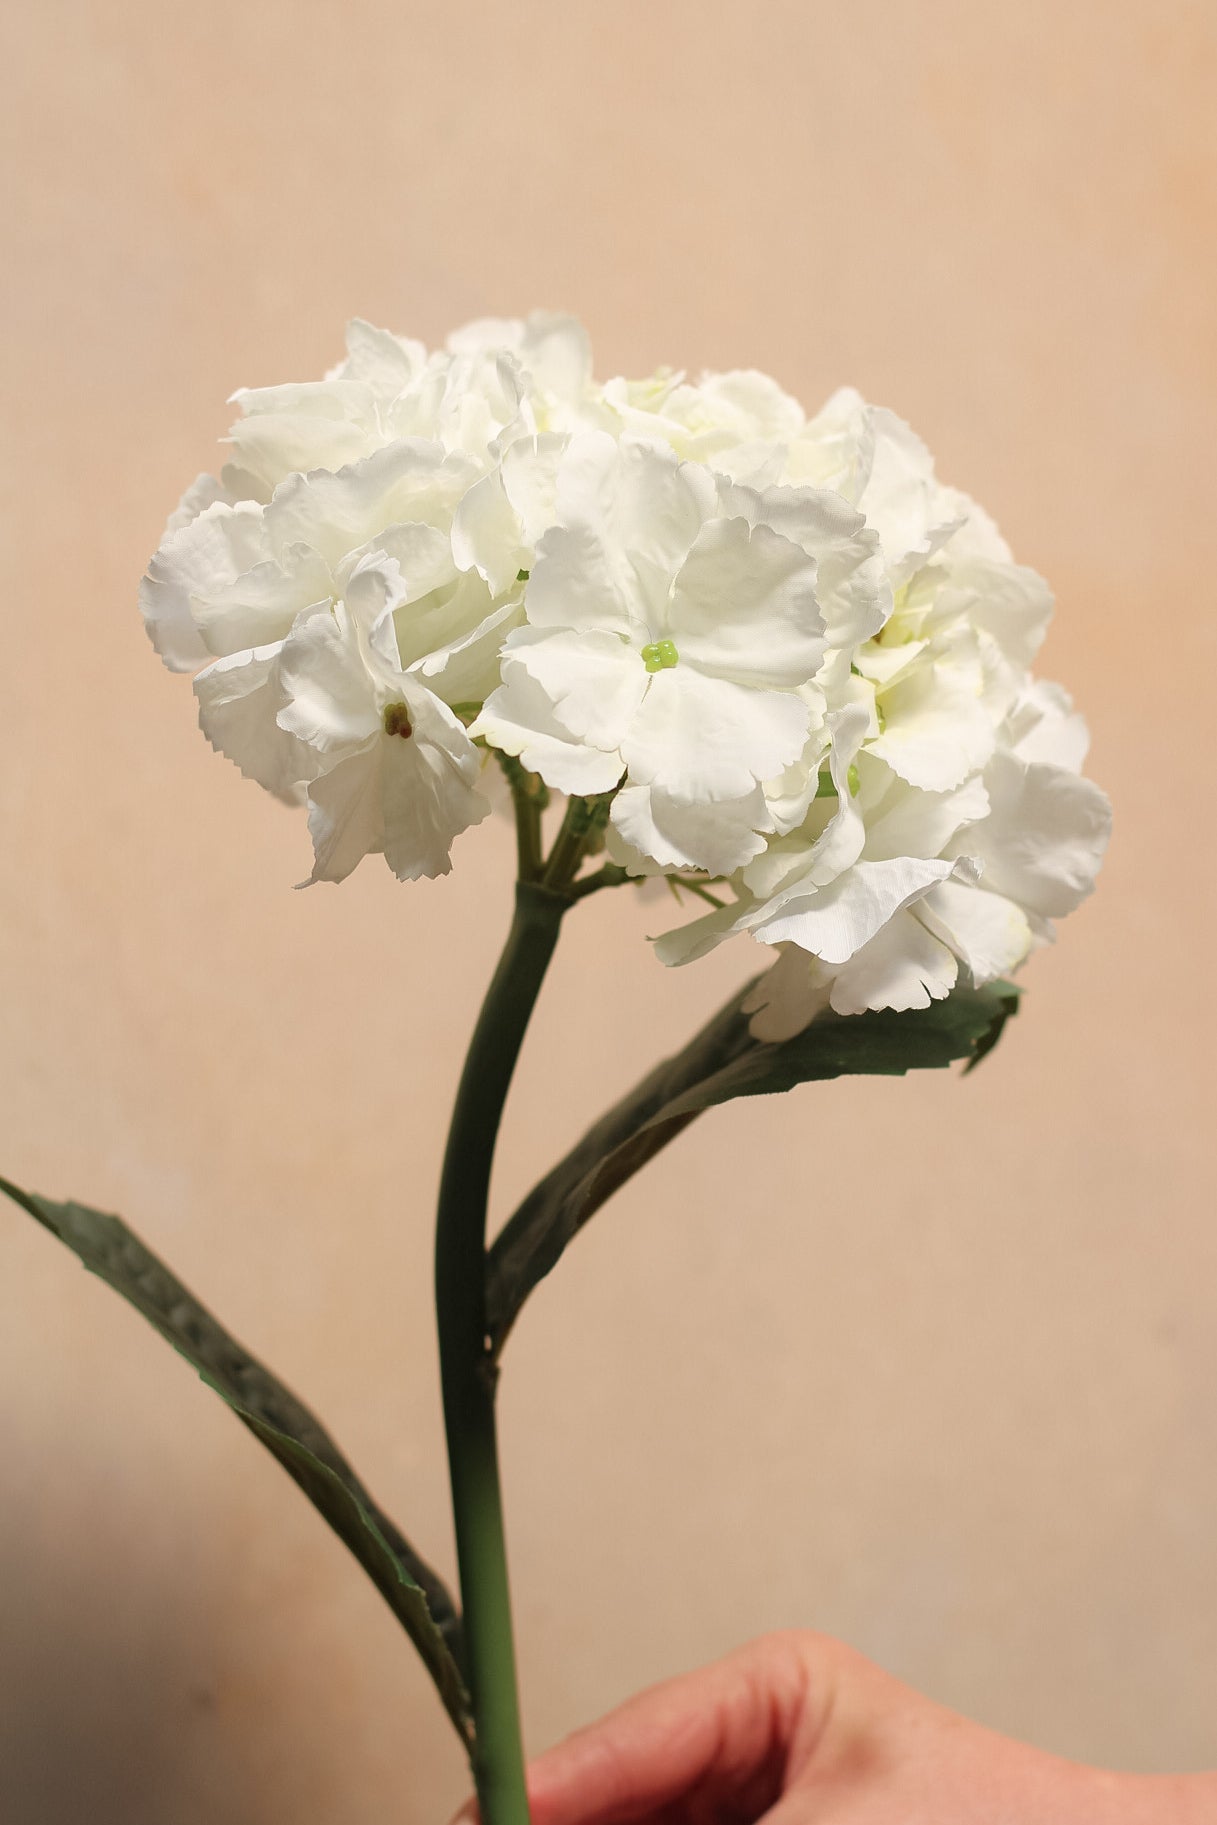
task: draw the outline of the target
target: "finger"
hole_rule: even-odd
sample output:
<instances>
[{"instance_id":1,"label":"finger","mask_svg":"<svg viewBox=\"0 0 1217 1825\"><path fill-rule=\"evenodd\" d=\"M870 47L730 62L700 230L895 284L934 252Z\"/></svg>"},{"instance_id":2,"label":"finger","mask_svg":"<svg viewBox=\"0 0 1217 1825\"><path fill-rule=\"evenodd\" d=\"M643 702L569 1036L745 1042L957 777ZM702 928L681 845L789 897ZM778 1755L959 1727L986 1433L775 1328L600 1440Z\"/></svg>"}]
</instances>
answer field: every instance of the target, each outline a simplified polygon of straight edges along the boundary
<instances>
[{"instance_id":1,"label":"finger","mask_svg":"<svg viewBox=\"0 0 1217 1825\"><path fill-rule=\"evenodd\" d=\"M758 1815L780 1795L786 1747L806 1694L807 1670L793 1637L769 1637L710 1667L660 1685L631 1700L601 1722L579 1732L532 1764L528 1776L533 1825L623 1825L665 1814L694 1793L700 1801L730 1803L746 1796Z\"/></svg>"}]
</instances>

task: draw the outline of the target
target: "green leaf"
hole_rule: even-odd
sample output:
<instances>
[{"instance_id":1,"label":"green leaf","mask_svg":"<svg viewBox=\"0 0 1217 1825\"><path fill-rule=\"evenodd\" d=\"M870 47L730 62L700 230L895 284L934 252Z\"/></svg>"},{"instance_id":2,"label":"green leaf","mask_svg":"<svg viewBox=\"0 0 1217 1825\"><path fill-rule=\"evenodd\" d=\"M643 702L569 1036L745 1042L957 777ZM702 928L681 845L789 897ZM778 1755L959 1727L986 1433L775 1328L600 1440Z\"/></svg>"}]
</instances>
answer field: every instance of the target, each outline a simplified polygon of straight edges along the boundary
<instances>
[{"instance_id":1,"label":"green leaf","mask_svg":"<svg viewBox=\"0 0 1217 1825\"><path fill-rule=\"evenodd\" d=\"M463 1652L459 1617L444 1585L372 1499L320 1422L296 1397L234 1339L119 1218L73 1202L55 1203L0 1178L0 1189L51 1232L153 1324L281 1464L360 1563L412 1639L467 1750L473 1743L472 1710L461 1671Z\"/></svg>"},{"instance_id":2,"label":"green leaf","mask_svg":"<svg viewBox=\"0 0 1217 1825\"><path fill-rule=\"evenodd\" d=\"M748 984L677 1054L662 1063L586 1133L569 1154L534 1188L502 1230L489 1252L487 1272L488 1328L496 1358L531 1289L556 1265L567 1245L608 1198L705 1109L741 1096L783 1093L801 1083L852 1074L901 1075L912 1069L941 1068L966 1058L968 1072L995 1046L1008 1018L1017 1010L1018 989L999 981L982 989L961 989L923 1010L871 1012L845 1017L826 1012L795 1038L777 1044L753 1040L742 1008L754 984Z\"/></svg>"}]
</instances>

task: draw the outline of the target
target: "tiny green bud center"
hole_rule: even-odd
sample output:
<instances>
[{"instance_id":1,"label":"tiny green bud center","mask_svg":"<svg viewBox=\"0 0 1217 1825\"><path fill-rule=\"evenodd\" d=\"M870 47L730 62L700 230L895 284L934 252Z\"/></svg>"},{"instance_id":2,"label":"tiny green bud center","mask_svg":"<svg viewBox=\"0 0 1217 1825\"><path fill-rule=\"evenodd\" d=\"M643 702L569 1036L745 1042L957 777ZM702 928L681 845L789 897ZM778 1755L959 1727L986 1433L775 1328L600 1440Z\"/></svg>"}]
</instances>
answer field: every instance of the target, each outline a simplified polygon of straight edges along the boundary
<instances>
[{"instance_id":1,"label":"tiny green bud center","mask_svg":"<svg viewBox=\"0 0 1217 1825\"><path fill-rule=\"evenodd\" d=\"M647 671L653 673L676 666L679 656L674 642L668 638L655 643L649 643L641 648L641 656Z\"/></svg>"},{"instance_id":2,"label":"tiny green bud center","mask_svg":"<svg viewBox=\"0 0 1217 1825\"><path fill-rule=\"evenodd\" d=\"M817 782L816 798L837 797L837 792L835 784L830 774L826 772L819 775ZM851 763L848 769L848 788L851 796L857 794L859 786L859 775L856 766Z\"/></svg>"},{"instance_id":3,"label":"tiny green bud center","mask_svg":"<svg viewBox=\"0 0 1217 1825\"><path fill-rule=\"evenodd\" d=\"M402 702L394 702L385 706L383 714L383 725L385 733L391 736L398 736L409 739L413 731L406 704Z\"/></svg>"}]
</instances>

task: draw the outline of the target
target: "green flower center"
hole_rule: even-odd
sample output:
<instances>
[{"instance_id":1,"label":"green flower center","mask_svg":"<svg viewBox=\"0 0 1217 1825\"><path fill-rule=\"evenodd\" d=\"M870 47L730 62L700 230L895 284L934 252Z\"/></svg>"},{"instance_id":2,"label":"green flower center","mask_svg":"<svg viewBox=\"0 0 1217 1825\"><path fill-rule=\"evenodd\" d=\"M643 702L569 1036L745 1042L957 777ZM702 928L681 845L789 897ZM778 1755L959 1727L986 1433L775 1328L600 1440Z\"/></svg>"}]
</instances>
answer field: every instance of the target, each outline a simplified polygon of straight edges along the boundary
<instances>
[{"instance_id":1,"label":"green flower center","mask_svg":"<svg viewBox=\"0 0 1217 1825\"><path fill-rule=\"evenodd\" d=\"M391 736L399 736L407 739L412 736L413 730L406 704L402 702L394 702L386 705L383 714L383 725L385 733Z\"/></svg>"},{"instance_id":2,"label":"green flower center","mask_svg":"<svg viewBox=\"0 0 1217 1825\"><path fill-rule=\"evenodd\" d=\"M816 795L817 799L838 797L837 790L830 773L826 771L818 775ZM851 763L848 769L848 787L851 795L856 795L859 787L859 777L857 767Z\"/></svg>"},{"instance_id":3,"label":"green flower center","mask_svg":"<svg viewBox=\"0 0 1217 1825\"><path fill-rule=\"evenodd\" d=\"M665 669L669 669L677 665L679 656L674 642L668 638L655 643L651 643L643 646L640 653L646 669L650 674Z\"/></svg>"}]
</instances>

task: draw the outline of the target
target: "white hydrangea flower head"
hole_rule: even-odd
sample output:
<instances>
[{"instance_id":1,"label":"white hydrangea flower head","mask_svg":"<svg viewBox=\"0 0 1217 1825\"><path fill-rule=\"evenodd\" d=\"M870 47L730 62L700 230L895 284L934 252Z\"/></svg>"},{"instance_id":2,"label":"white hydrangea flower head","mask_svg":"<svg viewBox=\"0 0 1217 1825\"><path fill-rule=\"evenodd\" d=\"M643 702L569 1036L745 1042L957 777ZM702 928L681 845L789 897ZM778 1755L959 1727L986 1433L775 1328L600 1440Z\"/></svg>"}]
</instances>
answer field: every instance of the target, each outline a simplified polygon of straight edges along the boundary
<instances>
[{"instance_id":1,"label":"white hydrangea flower head","mask_svg":"<svg viewBox=\"0 0 1217 1825\"><path fill-rule=\"evenodd\" d=\"M745 490L657 445L593 432L572 436L556 472L552 524L538 541L524 605L528 623L505 640L502 685L472 728L563 792L615 792L611 822L627 847L658 865L729 872L757 853L772 822L761 784L797 761L824 715L816 682L828 650L829 628L817 585L820 553L835 585L828 594L834 622L846 621L855 640L881 623L877 569L869 591L856 582L875 556L860 515L827 492Z\"/></svg>"},{"instance_id":2,"label":"white hydrangea flower head","mask_svg":"<svg viewBox=\"0 0 1217 1825\"><path fill-rule=\"evenodd\" d=\"M991 520L964 495L937 484L928 451L900 420L841 393L820 418L831 429L835 456L881 546L892 594L892 611L877 634L859 643L851 658L856 690L870 698L869 718L858 708L832 718L831 795L813 799L800 825L779 830L732 882L737 902L659 940L659 953L668 963L689 961L736 932L779 946L780 959L753 995L754 1033L769 1040L790 1037L827 1005L839 1013L922 1007L950 993L961 977L980 985L1017 970L1034 946L1052 939L1052 920L1074 909L1092 888L1110 832L1110 806L1099 789L1080 777L1087 733L1064 692L1029 675L1052 609L1048 589L1035 573L1016 565Z\"/></svg>"},{"instance_id":3,"label":"white hydrangea flower head","mask_svg":"<svg viewBox=\"0 0 1217 1825\"><path fill-rule=\"evenodd\" d=\"M687 962L734 935L777 947L777 961L754 994L754 1031L772 1039L796 1031L820 1010L907 1009L1014 970L1093 886L1111 816L1104 795L1081 776L1087 733L1064 692L1031 676L1052 606L1046 584L1015 561L992 521L969 497L938 482L927 447L899 418L843 388L812 418L780 384L755 370L595 382L586 332L570 317L539 313L467 324L438 351L357 320L348 327L346 358L319 381L240 391L228 465L187 489L149 566L140 601L152 641L170 669L194 672L202 728L215 747L282 800L307 805L318 879L343 879L365 854L380 853L403 880L447 872L452 840L486 814L478 777L487 753L599 808L614 877L665 875L723 903L657 941L665 962Z\"/></svg>"}]
</instances>

